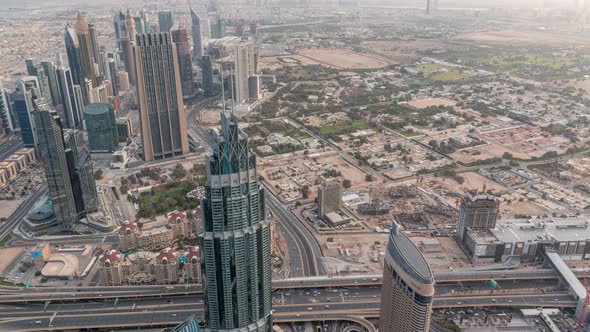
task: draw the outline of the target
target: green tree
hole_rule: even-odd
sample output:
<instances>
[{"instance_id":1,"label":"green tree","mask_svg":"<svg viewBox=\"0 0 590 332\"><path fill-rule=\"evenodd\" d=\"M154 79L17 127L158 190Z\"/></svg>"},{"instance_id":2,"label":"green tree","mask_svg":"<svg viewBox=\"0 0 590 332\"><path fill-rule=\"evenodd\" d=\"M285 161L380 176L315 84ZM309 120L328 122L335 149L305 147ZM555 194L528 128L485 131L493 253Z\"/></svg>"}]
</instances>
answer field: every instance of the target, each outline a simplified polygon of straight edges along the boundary
<instances>
[{"instance_id":1,"label":"green tree","mask_svg":"<svg viewBox=\"0 0 590 332\"><path fill-rule=\"evenodd\" d=\"M349 189L351 186L351 181L349 179L345 179L344 181L343 179L343 188L345 189Z\"/></svg>"}]
</instances>

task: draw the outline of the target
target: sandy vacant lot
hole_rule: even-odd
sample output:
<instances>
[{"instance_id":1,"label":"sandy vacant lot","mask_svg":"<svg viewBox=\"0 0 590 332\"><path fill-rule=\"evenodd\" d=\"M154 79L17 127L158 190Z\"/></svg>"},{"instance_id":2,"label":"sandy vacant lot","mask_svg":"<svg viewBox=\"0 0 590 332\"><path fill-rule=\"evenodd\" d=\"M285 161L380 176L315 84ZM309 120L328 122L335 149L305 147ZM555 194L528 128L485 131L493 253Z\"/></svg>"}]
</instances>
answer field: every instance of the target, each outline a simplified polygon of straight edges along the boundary
<instances>
[{"instance_id":1,"label":"sandy vacant lot","mask_svg":"<svg viewBox=\"0 0 590 332\"><path fill-rule=\"evenodd\" d=\"M5 274L9 272L10 271L6 271L7 267L9 267L14 260L16 259L24 252L25 248L23 247L15 247L11 248L6 248L0 249L0 257L2 257L2 259L0 259L0 274L4 275Z\"/></svg>"},{"instance_id":2,"label":"sandy vacant lot","mask_svg":"<svg viewBox=\"0 0 590 332\"><path fill-rule=\"evenodd\" d=\"M339 69L376 69L385 67L390 64L385 60L376 56L354 52L347 49L307 49L299 52L298 56L305 58L323 65Z\"/></svg>"},{"instance_id":3,"label":"sandy vacant lot","mask_svg":"<svg viewBox=\"0 0 590 332\"><path fill-rule=\"evenodd\" d=\"M7 218L14 213L15 210L21 205L22 201L22 200L18 199L16 200L2 200L1 203L2 207L0 210L0 218Z\"/></svg>"},{"instance_id":4,"label":"sandy vacant lot","mask_svg":"<svg viewBox=\"0 0 590 332\"><path fill-rule=\"evenodd\" d=\"M529 202L515 202L517 203L507 204L505 203L501 204L501 212L508 214L528 214L533 215L547 213L548 210L536 204Z\"/></svg>"},{"instance_id":5,"label":"sandy vacant lot","mask_svg":"<svg viewBox=\"0 0 590 332\"><path fill-rule=\"evenodd\" d=\"M444 98L428 98L424 99L421 99L415 100L408 102L409 105L419 109L421 109L433 106L441 106L439 105L448 106L455 106L457 102Z\"/></svg>"},{"instance_id":6,"label":"sandy vacant lot","mask_svg":"<svg viewBox=\"0 0 590 332\"><path fill-rule=\"evenodd\" d=\"M369 49L385 57L390 61L398 63L414 61L421 57L423 57L416 52L430 50L443 50L449 47L448 45L437 40L419 39L420 40L404 41L397 41L393 42L385 41L370 41L362 42L362 47Z\"/></svg>"},{"instance_id":7,"label":"sandy vacant lot","mask_svg":"<svg viewBox=\"0 0 590 332\"><path fill-rule=\"evenodd\" d=\"M445 181L445 185L451 189L458 192L465 192L465 191L478 189L481 190L485 184L487 190L500 191L506 190L507 188L477 173L473 172L469 172L465 173L459 173L465 180L463 184L460 184L453 180L449 180Z\"/></svg>"}]
</instances>

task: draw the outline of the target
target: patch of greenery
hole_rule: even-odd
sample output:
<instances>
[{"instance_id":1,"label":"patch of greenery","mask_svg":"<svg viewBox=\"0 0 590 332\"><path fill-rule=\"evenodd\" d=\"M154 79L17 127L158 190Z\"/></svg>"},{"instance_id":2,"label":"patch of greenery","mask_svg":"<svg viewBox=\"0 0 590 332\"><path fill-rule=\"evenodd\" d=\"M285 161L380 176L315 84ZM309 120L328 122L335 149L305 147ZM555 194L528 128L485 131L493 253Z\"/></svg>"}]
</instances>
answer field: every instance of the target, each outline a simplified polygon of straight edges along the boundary
<instances>
[{"instance_id":1,"label":"patch of greenery","mask_svg":"<svg viewBox=\"0 0 590 332\"><path fill-rule=\"evenodd\" d=\"M9 234L8 233L5 237L0 240L0 247L4 247L8 241L9 242L12 238L13 237Z\"/></svg>"},{"instance_id":2,"label":"patch of greenery","mask_svg":"<svg viewBox=\"0 0 590 332\"><path fill-rule=\"evenodd\" d=\"M356 121L347 122L335 125L323 126L319 128L319 133L326 136L347 134L352 133L358 130L366 129L370 127L370 125L367 121L363 120L354 120Z\"/></svg>"},{"instance_id":3,"label":"patch of greenery","mask_svg":"<svg viewBox=\"0 0 590 332\"><path fill-rule=\"evenodd\" d=\"M166 184L153 188L151 192L146 193L142 193L139 197L135 199L139 206L138 217L145 218L160 215L176 210L181 210L181 211L194 209L200 205L200 201L197 197L193 199L186 196L187 193L195 189L196 187L195 181L180 181Z\"/></svg>"}]
</instances>

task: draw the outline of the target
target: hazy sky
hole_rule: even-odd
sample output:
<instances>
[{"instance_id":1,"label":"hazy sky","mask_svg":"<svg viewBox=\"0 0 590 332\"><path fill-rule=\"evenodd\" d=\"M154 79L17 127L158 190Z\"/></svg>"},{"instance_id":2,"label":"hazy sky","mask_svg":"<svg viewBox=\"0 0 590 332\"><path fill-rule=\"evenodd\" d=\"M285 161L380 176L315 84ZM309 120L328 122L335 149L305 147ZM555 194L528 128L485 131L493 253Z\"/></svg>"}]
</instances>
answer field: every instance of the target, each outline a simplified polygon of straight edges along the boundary
<instances>
[{"instance_id":1,"label":"hazy sky","mask_svg":"<svg viewBox=\"0 0 590 332\"><path fill-rule=\"evenodd\" d=\"M543 6L550 7L570 7L579 1L583 1L590 2L590 0L439 0L439 7L539 7ZM74 5L78 5L86 3L91 3L96 4L96 0L0 0L0 6L10 6L21 7L28 5L37 7L43 4L49 4L53 5L57 4L64 5L70 4ZM419 6L423 3L425 4L427 0L358 0L362 2L378 2L381 4ZM122 5L126 3L137 3L137 0L120 0L116 2ZM175 0L161 0L160 4L170 3L174 3ZM186 0L176 0L179 3L186 3ZM217 0L220 2L231 2L231 0Z\"/></svg>"}]
</instances>

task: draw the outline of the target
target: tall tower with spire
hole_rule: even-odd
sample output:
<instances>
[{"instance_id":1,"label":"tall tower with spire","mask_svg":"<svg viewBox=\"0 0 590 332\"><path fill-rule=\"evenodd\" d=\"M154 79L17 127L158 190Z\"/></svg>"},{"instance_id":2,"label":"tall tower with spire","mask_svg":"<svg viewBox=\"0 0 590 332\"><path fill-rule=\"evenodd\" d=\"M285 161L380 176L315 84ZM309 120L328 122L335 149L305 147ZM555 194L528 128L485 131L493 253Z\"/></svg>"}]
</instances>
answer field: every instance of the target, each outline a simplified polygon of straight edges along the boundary
<instances>
[{"instance_id":1,"label":"tall tower with spire","mask_svg":"<svg viewBox=\"0 0 590 332\"><path fill-rule=\"evenodd\" d=\"M85 78L91 80L94 86L98 86L97 77L95 71L94 59L93 54L91 40L89 31L88 26L85 20L82 15L78 11L76 21L74 27L78 41L79 46L81 63L83 72Z\"/></svg>"},{"instance_id":2,"label":"tall tower with spire","mask_svg":"<svg viewBox=\"0 0 590 332\"><path fill-rule=\"evenodd\" d=\"M256 167L256 155L248 148L248 137L238 126L238 120L234 113L229 120L225 114L221 112L221 132L213 137L214 152L206 159L207 181L205 187L205 195L202 200L203 233L199 234L201 246L202 275L205 305L205 318L207 331L249 331L272 332L271 304L270 225L266 218L264 189L259 185Z\"/></svg>"},{"instance_id":3,"label":"tall tower with spire","mask_svg":"<svg viewBox=\"0 0 590 332\"><path fill-rule=\"evenodd\" d=\"M83 99L81 102L84 104L88 104L88 92L86 88L83 65L82 66L81 53L78 38L76 33L74 29L70 24L66 24L64 34L65 43L66 51L68 62L71 72L72 84L80 86L81 91Z\"/></svg>"}]
</instances>

